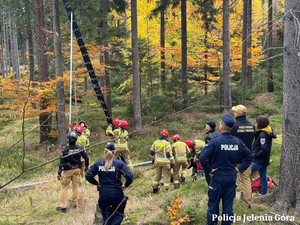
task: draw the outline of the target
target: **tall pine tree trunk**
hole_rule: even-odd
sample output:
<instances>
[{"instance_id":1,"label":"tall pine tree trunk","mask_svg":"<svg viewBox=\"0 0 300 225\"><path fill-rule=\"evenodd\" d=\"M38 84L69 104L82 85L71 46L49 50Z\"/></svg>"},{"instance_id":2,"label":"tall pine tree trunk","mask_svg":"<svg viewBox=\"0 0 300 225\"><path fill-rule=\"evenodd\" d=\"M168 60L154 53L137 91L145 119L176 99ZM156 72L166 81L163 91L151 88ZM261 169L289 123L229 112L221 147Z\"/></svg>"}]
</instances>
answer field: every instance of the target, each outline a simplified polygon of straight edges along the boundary
<instances>
[{"instance_id":1,"label":"tall pine tree trunk","mask_svg":"<svg viewBox=\"0 0 300 225\"><path fill-rule=\"evenodd\" d=\"M5 77L4 64L4 53L3 40L3 36L1 30L2 32L3 28L3 26L4 25L0 24L0 33L1 31L0 35L1 35L0 38L0 54L1 62L0 60L1 65L0 63L1 75L3 79ZM4 12L0 11L0 15Z\"/></svg>"},{"instance_id":2,"label":"tall pine tree trunk","mask_svg":"<svg viewBox=\"0 0 300 225\"><path fill-rule=\"evenodd\" d=\"M26 20L26 30L28 38L28 43L29 61L29 70L30 74L29 77L30 81L34 81L36 79L34 78L35 72L34 53L33 39L32 26L31 20L32 18L32 11L30 7L30 4L32 4L32 1L30 0L26 0L25 3Z\"/></svg>"},{"instance_id":3,"label":"tall pine tree trunk","mask_svg":"<svg viewBox=\"0 0 300 225\"><path fill-rule=\"evenodd\" d=\"M247 81L247 36L248 34L247 35L248 28L247 30L248 23L247 18L248 20L248 15L247 17L248 11L248 0L243 0L243 24L242 41L242 79L242 84L243 90L245 90Z\"/></svg>"},{"instance_id":4,"label":"tall pine tree trunk","mask_svg":"<svg viewBox=\"0 0 300 225\"><path fill-rule=\"evenodd\" d=\"M106 100L108 111L109 114L112 119L112 110L111 93L111 81L110 77L109 62L109 44L108 40L105 40L104 43L104 53L105 71L105 78L106 96Z\"/></svg>"},{"instance_id":5,"label":"tall pine tree trunk","mask_svg":"<svg viewBox=\"0 0 300 225\"><path fill-rule=\"evenodd\" d=\"M287 215L288 210L292 207L295 208L294 215L300 217L300 181L299 177L300 159L299 151L300 147L299 137L300 137L299 129L300 125L300 78L299 74L300 68L300 59L299 55L300 49L300 41L297 37L297 21L300 21L300 7L299 0L285 0L285 12L292 10L290 13L286 14L284 25L284 80L283 115L282 152L280 166L280 174L279 185L275 192L275 202L272 206L271 211L280 212L281 215Z\"/></svg>"},{"instance_id":6,"label":"tall pine tree trunk","mask_svg":"<svg viewBox=\"0 0 300 225\"><path fill-rule=\"evenodd\" d=\"M39 79L41 91L44 88L43 82L49 81L48 62L46 52L47 52L46 35L45 22L45 18L43 0L34 0L35 20L35 29L36 35L37 53L39 73ZM44 142L48 139L51 129L51 120L50 113L46 111L50 103L47 95L42 94L40 101L40 108L41 112L39 116L40 130L40 142Z\"/></svg>"},{"instance_id":7,"label":"tall pine tree trunk","mask_svg":"<svg viewBox=\"0 0 300 225\"><path fill-rule=\"evenodd\" d=\"M181 0L181 54L182 60L181 58L182 68L182 91L183 103L183 107L187 107L188 105L188 84L187 65L187 28L186 9L186 0Z\"/></svg>"},{"instance_id":8,"label":"tall pine tree trunk","mask_svg":"<svg viewBox=\"0 0 300 225\"><path fill-rule=\"evenodd\" d=\"M142 128L141 107L141 88L140 84L139 65L139 59L138 38L138 34L137 13L137 0L131 0L131 18L132 46L132 51L133 81L133 98L134 120L134 128L137 130Z\"/></svg>"},{"instance_id":9,"label":"tall pine tree trunk","mask_svg":"<svg viewBox=\"0 0 300 225\"><path fill-rule=\"evenodd\" d=\"M34 81L35 79L35 67L34 58L34 54L33 37L32 28L31 26L27 28L28 42L29 58L29 67L30 77L30 81Z\"/></svg>"},{"instance_id":10,"label":"tall pine tree trunk","mask_svg":"<svg viewBox=\"0 0 300 225\"><path fill-rule=\"evenodd\" d=\"M252 56L252 19L252 0L248 0L248 4L247 11L248 9L247 17L248 15L247 23L248 23L247 28L248 32L247 30L248 37L247 44L247 54L248 52L247 61L247 85L251 90L252 86L252 62L251 64Z\"/></svg>"},{"instance_id":11,"label":"tall pine tree trunk","mask_svg":"<svg viewBox=\"0 0 300 225\"><path fill-rule=\"evenodd\" d=\"M16 79L21 80L20 70L19 55L19 50L17 37L16 30L16 25L14 22L12 25L12 36L14 47L14 53L13 55L15 59L15 67Z\"/></svg>"},{"instance_id":12,"label":"tall pine tree trunk","mask_svg":"<svg viewBox=\"0 0 300 225\"><path fill-rule=\"evenodd\" d=\"M208 89L208 68L209 70L208 63L208 33L207 29L205 30L204 43L205 48L204 55L204 59L205 63L204 68L204 91L205 95L207 95Z\"/></svg>"},{"instance_id":13,"label":"tall pine tree trunk","mask_svg":"<svg viewBox=\"0 0 300 225\"><path fill-rule=\"evenodd\" d=\"M59 13L58 0L52 0L52 4L53 24L54 44L55 64L55 68L56 76L59 80L57 82L56 87L57 109L57 120L58 142L58 146L62 147L62 146L66 144L66 135L67 129L66 124L65 109L64 86L64 82L60 79L63 78L62 50L61 47L61 37L60 39L61 34L59 17Z\"/></svg>"},{"instance_id":14,"label":"tall pine tree trunk","mask_svg":"<svg viewBox=\"0 0 300 225\"><path fill-rule=\"evenodd\" d=\"M231 94L230 73L230 31L229 33L230 28L229 24L230 12L229 0L223 0L223 90L224 106L224 110L229 112L232 106Z\"/></svg>"},{"instance_id":15,"label":"tall pine tree trunk","mask_svg":"<svg viewBox=\"0 0 300 225\"><path fill-rule=\"evenodd\" d=\"M272 29L273 25L272 19L273 21L273 8L272 4L273 4L272 0L268 0L268 9L269 7L268 16L268 36L269 34L267 41L268 39L268 46L267 44L268 52L267 57L270 58L272 57L273 53L272 48L271 50L273 43L273 33ZM267 65L268 69L268 75L267 88L268 92L272 92L274 91L273 76L273 61L274 60L270 59L267 61L268 67Z\"/></svg>"},{"instance_id":16,"label":"tall pine tree trunk","mask_svg":"<svg viewBox=\"0 0 300 225\"><path fill-rule=\"evenodd\" d=\"M162 89L164 92L165 88L166 77L165 70L165 35L165 10L163 9L161 9L160 14L160 37L161 55L161 83Z\"/></svg>"}]
</instances>

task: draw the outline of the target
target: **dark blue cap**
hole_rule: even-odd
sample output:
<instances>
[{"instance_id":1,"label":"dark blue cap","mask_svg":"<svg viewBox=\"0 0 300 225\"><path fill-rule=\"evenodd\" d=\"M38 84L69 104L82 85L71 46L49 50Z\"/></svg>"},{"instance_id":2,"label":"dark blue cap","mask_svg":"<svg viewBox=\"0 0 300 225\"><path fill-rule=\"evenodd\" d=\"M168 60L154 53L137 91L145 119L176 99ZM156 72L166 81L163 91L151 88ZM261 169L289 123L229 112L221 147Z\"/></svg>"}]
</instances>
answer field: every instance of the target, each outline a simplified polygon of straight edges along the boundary
<instances>
[{"instance_id":1,"label":"dark blue cap","mask_svg":"<svg viewBox=\"0 0 300 225\"><path fill-rule=\"evenodd\" d=\"M114 144L111 143L109 144L105 147L106 150L110 150L111 151L115 150L115 148Z\"/></svg>"},{"instance_id":2,"label":"dark blue cap","mask_svg":"<svg viewBox=\"0 0 300 225\"><path fill-rule=\"evenodd\" d=\"M211 127L213 129L215 129L216 125L217 124L213 121L206 121L205 123Z\"/></svg>"},{"instance_id":3,"label":"dark blue cap","mask_svg":"<svg viewBox=\"0 0 300 225\"><path fill-rule=\"evenodd\" d=\"M228 114L227 114L223 116L222 121L230 128L232 128L235 122L233 118Z\"/></svg>"}]
</instances>

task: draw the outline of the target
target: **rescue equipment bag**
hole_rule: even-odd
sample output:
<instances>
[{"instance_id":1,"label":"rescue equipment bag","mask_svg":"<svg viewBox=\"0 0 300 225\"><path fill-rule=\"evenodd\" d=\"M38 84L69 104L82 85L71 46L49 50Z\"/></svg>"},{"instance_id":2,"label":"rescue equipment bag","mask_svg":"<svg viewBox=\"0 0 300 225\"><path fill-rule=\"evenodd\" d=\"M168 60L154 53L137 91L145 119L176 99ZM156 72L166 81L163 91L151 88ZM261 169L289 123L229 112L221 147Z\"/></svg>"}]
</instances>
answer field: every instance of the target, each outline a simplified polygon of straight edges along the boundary
<instances>
[{"instance_id":1,"label":"rescue equipment bag","mask_svg":"<svg viewBox=\"0 0 300 225\"><path fill-rule=\"evenodd\" d=\"M261 181L259 176L255 178L251 183L251 188L253 193L260 193L262 192ZM276 187L277 185L271 177L272 176L267 176L268 187L268 191L269 193L273 191Z\"/></svg>"}]
</instances>

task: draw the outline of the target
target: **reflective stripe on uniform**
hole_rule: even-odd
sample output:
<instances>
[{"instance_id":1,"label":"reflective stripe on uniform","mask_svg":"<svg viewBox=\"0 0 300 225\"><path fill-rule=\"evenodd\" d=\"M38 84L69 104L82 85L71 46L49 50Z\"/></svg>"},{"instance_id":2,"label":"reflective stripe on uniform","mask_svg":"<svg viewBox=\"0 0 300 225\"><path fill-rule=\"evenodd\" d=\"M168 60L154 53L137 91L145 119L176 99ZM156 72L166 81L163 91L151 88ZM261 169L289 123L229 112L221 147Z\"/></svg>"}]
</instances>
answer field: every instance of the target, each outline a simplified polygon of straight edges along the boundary
<instances>
[{"instance_id":1,"label":"reflective stripe on uniform","mask_svg":"<svg viewBox=\"0 0 300 225\"><path fill-rule=\"evenodd\" d=\"M174 180L174 184L179 184L180 183L179 180Z\"/></svg>"},{"instance_id":2,"label":"reflective stripe on uniform","mask_svg":"<svg viewBox=\"0 0 300 225\"><path fill-rule=\"evenodd\" d=\"M127 147L127 141L126 143L116 144L115 145L116 148L125 147Z\"/></svg>"},{"instance_id":3,"label":"reflective stripe on uniform","mask_svg":"<svg viewBox=\"0 0 300 225\"><path fill-rule=\"evenodd\" d=\"M170 162L170 159L166 158L160 158L156 157L155 160L158 162Z\"/></svg>"},{"instance_id":4,"label":"reflective stripe on uniform","mask_svg":"<svg viewBox=\"0 0 300 225\"><path fill-rule=\"evenodd\" d=\"M187 157L185 156L178 156L180 157L175 157L175 161L183 161L187 160Z\"/></svg>"},{"instance_id":5,"label":"reflective stripe on uniform","mask_svg":"<svg viewBox=\"0 0 300 225\"><path fill-rule=\"evenodd\" d=\"M169 181L168 183L164 183L165 188L166 187L169 187L170 185Z\"/></svg>"},{"instance_id":6,"label":"reflective stripe on uniform","mask_svg":"<svg viewBox=\"0 0 300 225\"><path fill-rule=\"evenodd\" d=\"M153 184L159 184L159 182L157 181L152 181Z\"/></svg>"}]
</instances>

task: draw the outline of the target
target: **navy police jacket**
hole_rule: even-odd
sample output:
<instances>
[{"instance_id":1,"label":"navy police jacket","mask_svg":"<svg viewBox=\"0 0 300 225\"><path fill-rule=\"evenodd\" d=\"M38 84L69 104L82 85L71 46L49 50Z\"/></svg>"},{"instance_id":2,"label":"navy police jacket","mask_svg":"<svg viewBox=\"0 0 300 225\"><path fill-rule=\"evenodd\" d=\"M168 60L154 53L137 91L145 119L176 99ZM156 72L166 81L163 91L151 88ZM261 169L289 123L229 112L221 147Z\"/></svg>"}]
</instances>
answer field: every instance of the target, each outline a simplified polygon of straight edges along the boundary
<instances>
[{"instance_id":1,"label":"navy police jacket","mask_svg":"<svg viewBox=\"0 0 300 225\"><path fill-rule=\"evenodd\" d=\"M247 169L251 163L253 158L251 152L243 142L238 138L233 136L229 133L222 133L221 135L211 140L203 149L200 154L199 159L201 164L205 171L205 172L210 173L214 169L218 169L212 174L214 175L210 178L218 181L227 182L235 182L237 173L235 168L241 156L242 160L243 159L242 163L238 168L241 173ZM210 164L210 159L213 164Z\"/></svg>"},{"instance_id":2,"label":"navy police jacket","mask_svg":"<svg viewBox=\"0 0 300 225\"><path fill-rule=\"evenodd\" d=\"M104 167L105 165L105 161L106 160L103 159L96 161L92 166L87 172L85 177L88 182L91 183L95 185L100 185L101 189L122 190L122 185L121 177L122 175L126 178L125 187L128 187L132 182L133 178L133 174L123 161L115 159L113 161L112 165L108 171L106 171ZM94 178L98 174L99 182Z\"/></svg>"}]
</instances>

